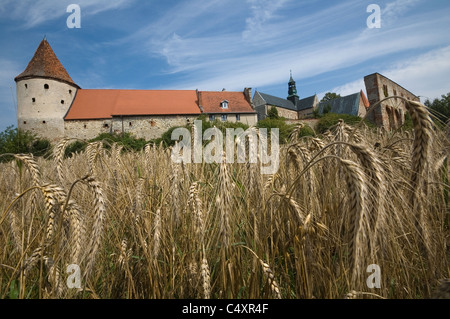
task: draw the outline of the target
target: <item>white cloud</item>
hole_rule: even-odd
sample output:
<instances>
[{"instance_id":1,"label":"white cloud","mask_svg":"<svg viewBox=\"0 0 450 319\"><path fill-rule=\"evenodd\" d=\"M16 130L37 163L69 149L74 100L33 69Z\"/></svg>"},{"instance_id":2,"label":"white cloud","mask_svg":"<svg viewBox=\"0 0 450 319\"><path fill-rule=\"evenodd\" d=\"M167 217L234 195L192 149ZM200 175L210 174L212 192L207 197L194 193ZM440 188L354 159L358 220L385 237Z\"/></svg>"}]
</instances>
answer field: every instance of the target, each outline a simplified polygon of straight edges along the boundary
<instances>
[{"instance_id":1,"label":"white cloud","mask_svg":"<svg viewBox=\"0 0 450 319\"><path fill-rule=\"evenodd\" d=\"M379 73L389 78L406 89L421 97L422 103L427 99L432 100L450 92L450 77L447 75L450 74L450 45L442 48L436 49L416 57L396 63L384 69L379 71ZM357 92L362 89L365 93L365 86L363 78L335 87L329 91L338 93L343 96Z\"/></svg>"},{"instance_id":2,"label":"white cloud","mask_svg":"<svg viewBox=\"0 0 450 319\"><path fill-rule=\"evenodd\" d=\"M263 27L269 20L274 19L276 11L284 6L287 2L292 0L246 0L250 4L251 16L246 19L246 27L242 34L244 39L247 39L256 34L260 34Z\"/></svg>"},{"instance_id":3,"label":"white cloud","mask_svg":"<svg viewBox=\"0 0 450 319\"><path fill-rule=\"evenodd\" d=\"M71 0L23 0L19 1L13 0L5 0L0 7L0 17L24 21L23 27L27 29L37 26L45 22L59 18L70 14L66 12L68 4L77 3L80 7L82 16L94 15L106 11L125 7L131 5L134 0L79 0L75 1Z\"/></svg>"}]
</instances>

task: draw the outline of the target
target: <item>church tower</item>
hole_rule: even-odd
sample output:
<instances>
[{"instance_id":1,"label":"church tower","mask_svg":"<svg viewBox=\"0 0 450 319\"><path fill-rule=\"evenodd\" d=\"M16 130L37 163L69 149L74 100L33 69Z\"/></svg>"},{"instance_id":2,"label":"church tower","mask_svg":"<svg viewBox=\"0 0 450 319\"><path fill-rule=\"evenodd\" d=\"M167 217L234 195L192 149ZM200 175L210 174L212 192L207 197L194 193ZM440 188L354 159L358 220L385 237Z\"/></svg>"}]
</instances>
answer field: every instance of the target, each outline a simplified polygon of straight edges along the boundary
<instances>
[{"instance_id":1,"label":"church tower","mask_svg":"<svg viewBox=\"0 0 450 319\"><path fill-rule=\"evenodd\" d=\"M292 72L290 72L290 79L288 85L288 95L287 99L291 101L296 107L298 106L299 98L299 97L297 94L296 83L293 78L292 76Z\"/></svg>"},{"instance_id":2,"label":"church tower","mask_svg":"<svg viewBox=\"0 0 450 319\"><path fill-rule=\"evenodd\" d=\"M44 37L25 70L14 79L16 83L17 101L17 112L18 128L33 132L40 136L51 140L55 140L64 137L64 117L68 110L74 98L77 91L80 87L75 84L57 57L45 38Z\"/></svg>"}]
</instances>

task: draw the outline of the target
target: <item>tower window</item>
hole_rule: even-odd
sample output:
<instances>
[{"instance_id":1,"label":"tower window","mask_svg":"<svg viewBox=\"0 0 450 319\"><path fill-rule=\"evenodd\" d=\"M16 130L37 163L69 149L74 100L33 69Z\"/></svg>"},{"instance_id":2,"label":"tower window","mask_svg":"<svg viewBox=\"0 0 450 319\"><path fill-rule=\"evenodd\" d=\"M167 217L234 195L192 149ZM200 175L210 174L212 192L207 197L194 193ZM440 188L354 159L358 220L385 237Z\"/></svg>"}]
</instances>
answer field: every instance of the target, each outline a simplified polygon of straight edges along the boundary
<instances>
[{"instance_id":1,"label":"tower window","mask_svg":"<svg viewBox=\"0 0 450 319\"><path fill-rule=\"evenodd\" d=\"M32 101L33 103L37 101L36 100L33 96Z\"/></svg>"},{"instance_id":2,"label":"tower window","mask_svg":"<svg viewBox=\"0 0 450 319\"><path fill-rule=\"evenodd\" d=\"M64 104L64 100L61 100L61 104Z\"/></svg>"},{"instance_id":3,"label":"tower window","mask_svg":"<svg viewBox=\"0 0 450 319\"><path fill-rule=\"evenodd\" d=\"M44 84L44 89L47 89L45 90L49 89L49 85L48 84Z\"/></svg>"},{"instance_id":4,"label":"tower window","mask_svg":"<svg viewBox=\"0 0 450 319\"><path fill-rule=\"evenodd\" d=\"M47 124L46 123L45 119L44 121L42 121L43 124Z\"/></svg>"},{"instance_id":5,"label":"tower window","mask_svg":"<svg viewBox=\"0 0 450 319\"><path fill-rule=\"evenodd\" d=\"M28 85L26 83L25 86L26 90L28 87Z\"/></svg>"},{"instance_id":6,"label":"tower window","mask_svg":"<svg viewBox=\"0 0 450 319\"><path fill-rule=\"evenodd\" d=\"M27 122L25 121L23 121L23 124L27 124Z\"/></svg>"},{"instance_id":7,"label":"tower window","mask_svg":"<svg viewBox=\"0 0 450 319\"><path fill-rule=\"evenodd\" d=\"M72 90L69 90L69 94L72 94Z\"/></svg>"}]
</instances>

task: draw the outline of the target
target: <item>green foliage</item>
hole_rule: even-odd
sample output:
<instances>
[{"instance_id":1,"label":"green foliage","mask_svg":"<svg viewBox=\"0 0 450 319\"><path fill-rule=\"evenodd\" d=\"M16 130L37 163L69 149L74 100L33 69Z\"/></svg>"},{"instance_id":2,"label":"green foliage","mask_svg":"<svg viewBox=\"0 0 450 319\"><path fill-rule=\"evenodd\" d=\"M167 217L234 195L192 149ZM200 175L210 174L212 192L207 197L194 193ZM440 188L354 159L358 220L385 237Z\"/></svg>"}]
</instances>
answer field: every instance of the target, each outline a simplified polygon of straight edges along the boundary
<instances>
[{"instance_id":1,"label":"green foliage","mask_svg":"<svg viewBox=\"0 0 450 319\"><path fill-rule=\"evenodd\" d=\"M314 109L312 113L313 113L313 118L317 119L321 117L321 115L319 111L319 108L318 107Z\"/></svg>"},{"instance_id":2,"label":"green foliage","mask_svg":"<svg viewBox=\"0 0 450 319\"><path fill-rule=\"evenodd\" d=\"M316 131L321 134L334 125L336 125L339 121L341 118L346 124L351 125L355 125L362 121L361 117L345 114L327 113L322 116L318 122L316 127ZM371 123L365 120L364 119L364 123L368 125L370 127L374 127L374 124Z\"/></svg>"},{"instance_id":3,"label":"green foliage","mask_svg":"<svg viewBox=\"0 0 450 319\"><path fill-rule=\"evenodd\" d=\"M403 125L402 124L402 129L405 130L412 130L414 126L413 125L411 116L409 112L406 112L405 115L405 121Z\"/></svg>"},{"instance_id":4,"label":"green foliage","mask_svg":"<svg viewBox=\"0 0 450 319\"><path fill-rule=\"evenodd\" d=\"M320 102L325 102L330 101L337 98L339 98L342 96L339 94L334 93L330 92L327 92L321 100Z\"/></svg>"},{"instance_id":5,"label":"green foliage","mask_svg":"<svg viewBox=\"0 0 450 319\"><path fill-rule=\"evenodd\" d=\"M330 113L332 106L331 108L331 104L327 104L323 109L323 114L326 114Z\"/></svg>"},{"instance_id":6,"label":"green foliage","mask_svg":"<svg viewBox=\"0 0 450 319\"><path fill-rule=\"evenodd\" d=\"M207 129L215 127L221 131L225 137L227 127L228 128L232 128L234 129L241 128L245 131L250 127L242 122L232 122L217 120L211 121L207 120L206 116L202 114L197 120L202 120L202 136ZM171 127L171 128L162 134L162 137L151 141L150 142L158 144L162 142L164 146L168 147L169 146L173 146L175 143L175 141L171 139L172 133L175 129L180 127L180 126ZM181 126L181 127L191 130L191 125Z\"/></svg>"},{"instance_id":7,"label":"green foliage","mask_svg":"<svg viewBox=\"0 0 450 319\"><path fill-rule=\"evenodd\" d=\"M65 157L70 157L75 153L79 153L85 150L86 146L87 146L87 142L81 141L75 141L67 146L65 150Z\"/></svg>"},{"instance_id":8,"label":"green foliage","mask_svg":"<svg viewBox=\"0 0 450 319\"><path fill-rule=\"evenodd\" d=\"M99 135L95 138L90 140L89 142L102 141L105 148L109 148L111 144L116 143L124 146L125 149L133 150L138 151L142 150L147 143L145 139L141 138L135 138L131 133L125 132L127 133L112 133L114 134L107 133L103 133Z\"/></svg>"},{"instance_id":9,"label":"green foliage","mask_svg":"<svg viewBox=\"0 0 450 319\"><path fill-rule=\"evenodd\" d=\"M44 156L48 154L51 148L50 142L45 139L39 138L34 134L28 131L24 131L17 128L13 128L13 126L9 126L2 132L0 132L0 154L10 153L13 154L32 154L35 156ZM0 161L9 161L13 157L5 156L0 158Z\"/></svg>"},{"instance_id":10,"label":"green foliage","mask_svg":"<svg viewBox=\"0 0 450 319\"><path fill-rule=\"evenodd\" d=\"M278 112L277 108L274 106L273 106L268 110L267 114L267 118L272 119L278 119L280 118Z\"/></svg>"},{"instance_id":11,"label":"green foliage","mask_svg":"<svg viewBox=\"0 0 450 319\"><path fill-rule=\"evenodd\" d=\"M290 125L286 123L284 119L275 119L267 118L263 120L262 120L257 123L257 127L260 128L267 128L269 133L271 128L278 128L279 130L279 139L280 144L283 144L287 142L290 135L294 127L294 125Z\"/></svg>"},{"instance_id":12,"label":"green foliage","mask_svg":"<svg viewBox=\"0 0 450 319\"><path fill-rule=\"evenodd\" d=\"M303 127L299 130L298 137L310 136L314 136L316 135L315 132L309 125L305 124L304 123L304 127Z\"/></svg>"},{"instance_id":13,"label":"green foliage","mask_svg":"<svg viewBox=\"0 0 450 319\"><path fill-rule=\"evenodd\" d=\"M441 99L434 99L432 103L428 100L425 101L424 105L430 108L431 109L431 113L436 116L437 120L441 122L442 123L446 123L450 118L450 93L447 93L447 95L441 95Z\"/></svg>"}]
</instances>

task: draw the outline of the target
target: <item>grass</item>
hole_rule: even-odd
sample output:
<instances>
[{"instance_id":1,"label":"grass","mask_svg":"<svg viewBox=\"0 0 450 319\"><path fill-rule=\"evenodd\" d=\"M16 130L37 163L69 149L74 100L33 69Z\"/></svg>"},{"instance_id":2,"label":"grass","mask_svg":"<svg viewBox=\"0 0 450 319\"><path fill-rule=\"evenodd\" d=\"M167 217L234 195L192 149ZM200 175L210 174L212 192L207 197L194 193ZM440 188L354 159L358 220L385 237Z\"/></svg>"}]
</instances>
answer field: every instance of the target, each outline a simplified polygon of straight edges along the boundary
<instances>
[{"instance_id":1,"label":"grass","mask_svg":"<svg viewBox=\"0 0 450 319\"><path fill-rule=\"evenodd\" d=\"M55 146L53 158L47 159L15 154L15 161L0 163L0 298L340 298L430 298L442 278L450 278L449 257L448 155L449 141L444 131L433 128L427 109L421 104L410 102L408 106L414 130L389 132L364 126L351 126L342 121L320 137L292 135L280 149L280 168L275 175L261 175L259 164L206 164L175 164L170 159L170 150L151 143L139 151L121 152L121 146L114 143L107 149L99 142L91 142L84 150L69 157L64 156L67 140ZM78 264L81 271L81 289L69 289L66 284L69 264ZM380 288L367 288L366 279L372 274L365 269L373 263L381 268Z\"/></svg>"}]
</instances>

